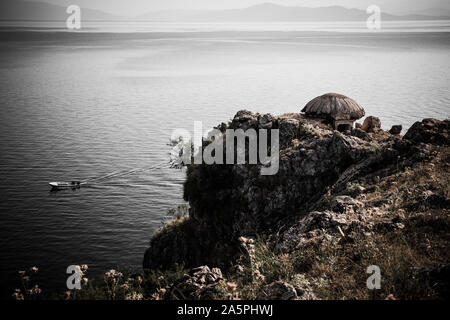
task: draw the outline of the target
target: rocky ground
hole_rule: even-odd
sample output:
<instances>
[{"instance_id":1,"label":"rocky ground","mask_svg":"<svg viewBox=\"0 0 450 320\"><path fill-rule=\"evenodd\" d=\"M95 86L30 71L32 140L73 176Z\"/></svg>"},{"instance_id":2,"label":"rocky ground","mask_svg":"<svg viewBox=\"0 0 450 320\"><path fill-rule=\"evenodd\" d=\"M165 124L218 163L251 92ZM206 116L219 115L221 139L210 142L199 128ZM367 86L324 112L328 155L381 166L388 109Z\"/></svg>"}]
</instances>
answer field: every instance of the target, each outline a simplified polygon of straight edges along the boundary
<instances>
[{"instance_id":1,"label":"rocky ground","mask_svg":"<svg viewBox=\"0 0 450 320\"><path fill-rule=\"evenodd\" d=\"M450 121L428 119L415 123L402 138L400 126L394 126L389 132L382 130L379 118L371 117L351 131L338 132L317 119L307 119L301 114L287 114L279 116L254 114L248 111L239 111L231 122L217 126L222 131L228 128L280 129L280 167L277 176L261 176L259 165L192 165L188 167L183 197L189 202L188 213L176 212L175 219L154 235L144 258L147 294L156 299L420 299L449 297L450 262L449 199ZM366 268L375 264L381 269L381 290L368 290Z\"/></svg>"}]
</instances>

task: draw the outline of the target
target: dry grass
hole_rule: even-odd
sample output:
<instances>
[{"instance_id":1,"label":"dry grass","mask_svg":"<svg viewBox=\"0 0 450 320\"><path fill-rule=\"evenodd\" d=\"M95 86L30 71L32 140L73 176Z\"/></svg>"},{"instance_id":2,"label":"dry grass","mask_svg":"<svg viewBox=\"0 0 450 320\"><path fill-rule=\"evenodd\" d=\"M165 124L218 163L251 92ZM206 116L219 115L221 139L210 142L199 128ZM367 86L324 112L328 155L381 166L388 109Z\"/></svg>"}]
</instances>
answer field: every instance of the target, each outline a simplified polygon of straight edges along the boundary
<instances>
[{"instance_id":1,"label":"dry grass","mask_svg":"<svg viewBox=\"0 0 450 320\"><path fill-rule=\"evenodd\" d=\"M419 199L423 191L430 190L442 195L446 198L450 198L450 168L450 148L446 147L441 147L440 149L430 161L421 164L415 168L408 168L393 175L381 180L377 183L373 192L366 194L366 200L368 204L372 204L382 200L393 200L393 209L409 209L411 204Z\"/></svg>"},{"instance_id":2,"label":"dry grass","mask_svg":"<svg viewBox=\"0 0 450 320\"><path fill-rule=\"evenodd\" d=\"M242 275L233 279L238 285L240 296L251 299L255 297L262 285L279 280L294 284L295 277L300 274L306 278L312 286L314 292L319 299L433 299L448 298L445 288L449 279L430 278L426 272L450 264L450 220L448 208L433 207L421 202L421 196L426 191L431 191L448 199L450 195L450 180L449 167L450 153L447 147L442 147L430 161L383 178L377 179L374 186L364 185L372 190L366 194L364 201L367 208L381 202L387 203L383 208L388 227L376 229L369 233L363 230L354 229L338 242L327 241L320 237L316 240L289 254L277 254L261 239L254 244L253 260ZM366 282L369 275L366 271L369 265L378 265L381 270L381 290L367 290ZM403 228L390 228L390 220L400 212L404 214ZM259 280L254 277L255 269L261 276Z\"/></svg>"}]
</instances>

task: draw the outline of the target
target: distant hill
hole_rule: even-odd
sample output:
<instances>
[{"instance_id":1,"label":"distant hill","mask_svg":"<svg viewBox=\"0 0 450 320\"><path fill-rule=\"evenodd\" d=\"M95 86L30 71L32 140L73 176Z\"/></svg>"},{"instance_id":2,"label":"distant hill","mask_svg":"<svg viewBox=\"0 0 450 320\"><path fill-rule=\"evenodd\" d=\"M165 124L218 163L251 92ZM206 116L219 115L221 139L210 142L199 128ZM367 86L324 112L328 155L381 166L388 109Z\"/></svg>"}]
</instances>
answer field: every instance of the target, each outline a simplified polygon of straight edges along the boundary
<instances>
[{"instance_id":1,"label":"distant hill","mask_svg":"<svg viewBox=\"0 0 450 320\"><path fill-rule=\"evenodd\" d=\"M369 15L363 10L355 9L350 9L339 6L322 7L316 8L279 6L271 3L266 3L242 9L198 11L180 10L159 11L142 15L136 18L143 20L173 21L220 22L260 22L267 21L271 22L310 21L365 21ZM398 16L386 13L382 13L382 20L425 20L450 19L450 17L426 15L412 15Z\"/></svg>"},{"instance_id":2,"label":"distant hill","mask_svg":"<svg viewBox=\"0 0 450 320\"><path fill-rule=\"evenodd\" d=\"M82 7L82 19L86 21L99 20L107 20L114 21L123 20L132 21L139 20L162 21L193 22L259 22L324 21L365 21L369 15L363 10L352 9L336 6L313 8L275 5L271 3L266 3L242 9L216 10L193 11L185 10L171 10L147 13L133 18L117 16L97 10L90 9ZM0 20L11 20L64 21L68 16L65 6L54 5L46 3L25 1L26 0L0 0ZM413 15L397 16L386 13L382 13L382 20L425 20L450 19L448 16L426 15ZM432 13L438 13L435 9Z\"/></svg>"},{"instance_id":3,"label":"distant hill","mask_svg":"<svg viewBox=\"0 0 450 320\"><path fill-rule=\"evenodd\" d=\"M450 10L441 8L431 8L423 10L419 13L422 14L432 16L450 16Z\"/></svg>"},{"instance_id":4,"label":"distant hill","mask_svg":"<svg viewBox=\"0 0 450 320\"><path fill-rule=\"evenodd\" d=\"M48 21L65 21L69 15L65 12L67 7L37 2L31 2L19 0L0 0L0 20L25 20ZM82 8L82 20L116 20L121 18L101 11Z\"/></svg>"}]
</instances>

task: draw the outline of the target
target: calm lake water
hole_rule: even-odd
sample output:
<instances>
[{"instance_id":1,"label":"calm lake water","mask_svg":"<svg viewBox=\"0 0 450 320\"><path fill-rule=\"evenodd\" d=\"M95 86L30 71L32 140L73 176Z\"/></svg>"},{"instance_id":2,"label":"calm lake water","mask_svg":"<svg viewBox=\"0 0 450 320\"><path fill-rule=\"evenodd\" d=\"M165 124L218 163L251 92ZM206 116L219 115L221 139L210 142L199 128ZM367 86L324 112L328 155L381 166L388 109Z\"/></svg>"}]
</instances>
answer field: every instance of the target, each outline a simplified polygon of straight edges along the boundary
<instances>
[{"instance_id":1,"label":"calm lake water","mask_svg":"<svg viewBox=\"0 0 450 320\"><path fill-rule=\"evenodd\" d=\"M60 26L29 26L25 28L0 28L0 200L0 268L2 295L7 296L14 285L16 271L35 265L41 269L39 279L43 288L64 288L66 267L72 264L88 264L90 278L111 267L127 265L138 270L151 236L167 218L167 211L182 203L182 185L186 173L168 168L169 138L175 128L184 128L193 132L193 121L203 121L205 129L231 118L240 109L277 114L299 111L310 99L327 92L337 92L349 95L366 108L366 114L380 117L384 128L401 123L404 128L425 117L448 118L450 113L450 36L448 23L425 25L399 23L381 32L367 32L359 27L345 26L335 33L323 27L279 26L239 27L162 25L144 26L137 33L120 27L89 28L87 32L75 33L61 32ZM92 184L75 191L51 193L47 182L98 177L106 174L153 166L157 168Z\"/></svg>"}]
</instances>

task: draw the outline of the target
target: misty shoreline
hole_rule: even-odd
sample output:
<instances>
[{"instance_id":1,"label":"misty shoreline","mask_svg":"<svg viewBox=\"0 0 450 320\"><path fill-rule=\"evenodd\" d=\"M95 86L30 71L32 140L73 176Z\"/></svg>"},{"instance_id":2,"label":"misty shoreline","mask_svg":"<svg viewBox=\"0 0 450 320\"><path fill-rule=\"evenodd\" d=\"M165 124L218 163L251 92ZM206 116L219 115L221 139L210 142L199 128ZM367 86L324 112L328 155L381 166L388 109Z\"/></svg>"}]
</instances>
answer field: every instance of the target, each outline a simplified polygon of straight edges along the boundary
<instances>
[{"instance_id":1,"label":"misty shoreline","mask_svg":"<svg viewBox=\"0 0 450 320\"><path fill-rule=\"evenodd\" d=\"M26 42L30 41L49 42L77 42L120 41L161 40L177 40L184 39L203 40L220 39L269 41L283 43L290 41L294 43L299 40L306 39L311 42L320 44L325 41L330 44L343 42L355 44L369 44L377 46L402 47L410 44L411 37L422 47L434 46L441 47L450 45L450 33L445 31L435 32L420 32L414 31L408 32L404 31L398 32L366 32L316 31L312 30L304 31L186 31L154 32L150 31L140 32L119 32L99 31L79 32L65 31L55 28L12 27L0 26L0 42L6 43L11 42Z\"/></svg>"}]
</instances>

